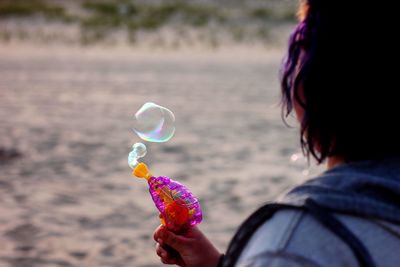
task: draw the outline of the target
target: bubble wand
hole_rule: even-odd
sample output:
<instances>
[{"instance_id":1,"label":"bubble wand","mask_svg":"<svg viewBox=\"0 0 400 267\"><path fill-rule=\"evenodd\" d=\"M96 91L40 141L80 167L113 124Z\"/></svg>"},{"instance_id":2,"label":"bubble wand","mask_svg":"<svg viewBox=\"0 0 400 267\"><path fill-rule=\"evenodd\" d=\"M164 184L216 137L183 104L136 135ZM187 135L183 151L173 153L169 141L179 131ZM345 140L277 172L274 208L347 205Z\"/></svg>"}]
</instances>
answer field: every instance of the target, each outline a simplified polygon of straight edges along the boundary
<instances>
[{"instance_id":1,"label":"bubble wand","mask_svg":"<svg viewBox=\"0 0 400 267\"><path fill-rule=\"evenodd\" d=\"M144 157L147 151L146 146L140 142L133 145L132 150L128 156L128 164L133 170L132 174L137 177L146 179L149 187L149 192L155 205L160 213L159 217L162 224L172 231L178 234L182 234L187 231L189 227L200 223L202 219L202 211L198 200L184 185L165 176L160 176L156 177L151 174L146 164L138 161L138 159ZM175 128L167 124L174 121L173 113L169 110L153 103L146 103L135 115L137 125L135 130L141 138L148 141L163 142L168 141L173 135ZM147 129L147 131L140 130Z\"/></svg>"}]
</instances>

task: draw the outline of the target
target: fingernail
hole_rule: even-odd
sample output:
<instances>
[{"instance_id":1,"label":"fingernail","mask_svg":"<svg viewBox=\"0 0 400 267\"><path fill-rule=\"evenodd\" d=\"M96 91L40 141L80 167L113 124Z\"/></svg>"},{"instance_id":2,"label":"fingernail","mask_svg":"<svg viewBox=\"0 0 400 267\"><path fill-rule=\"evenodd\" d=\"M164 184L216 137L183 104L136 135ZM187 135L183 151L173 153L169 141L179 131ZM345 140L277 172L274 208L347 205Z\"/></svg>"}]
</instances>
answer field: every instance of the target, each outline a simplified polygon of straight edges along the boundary
<instances>
[{"instance_id":1,"label":"fingernail","mask_svg":"<svg viewBox=\"0 0 400 267\"><path fill-rule=\"evenodd\" d=\"M161 246L163 242L162 239L159 238L158 240L157 238L157 241Z\"/></svg>"}]
</instances>

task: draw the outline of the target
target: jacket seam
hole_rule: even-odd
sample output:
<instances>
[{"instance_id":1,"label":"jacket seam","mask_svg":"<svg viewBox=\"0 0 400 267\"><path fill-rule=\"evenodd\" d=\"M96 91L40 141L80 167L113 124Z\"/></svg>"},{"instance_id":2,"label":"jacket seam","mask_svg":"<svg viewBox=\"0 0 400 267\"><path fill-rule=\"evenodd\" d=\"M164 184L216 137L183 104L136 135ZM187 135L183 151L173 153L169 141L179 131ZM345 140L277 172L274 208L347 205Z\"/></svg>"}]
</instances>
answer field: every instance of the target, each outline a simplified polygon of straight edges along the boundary
<instances>
[{"instance_id":1,"label":"jacket seam","mask_svg":"<svg viewBox=\"0 0 400 267\"><path fill-rule=\"evenodd\" d=\"M288 231L286 231L282 237L280 242L279 242L277 251L282 251L286 249L295 232L303 218L304 214L304 211L300 211L298 212L294 212L296 213L292 216L294 217L290 222L290 223L287 228L290 230Z\"/></svg>"}]
</instances>

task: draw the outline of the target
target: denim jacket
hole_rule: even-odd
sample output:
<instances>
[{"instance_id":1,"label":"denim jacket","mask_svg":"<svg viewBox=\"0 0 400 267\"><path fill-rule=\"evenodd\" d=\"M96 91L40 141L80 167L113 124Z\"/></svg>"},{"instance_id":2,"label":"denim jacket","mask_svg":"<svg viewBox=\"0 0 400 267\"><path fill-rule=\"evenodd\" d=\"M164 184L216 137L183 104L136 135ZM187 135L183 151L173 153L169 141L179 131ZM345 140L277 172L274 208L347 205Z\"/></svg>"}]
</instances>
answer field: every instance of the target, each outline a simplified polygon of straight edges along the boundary
<instances>
[{"instance_id":1,"label":"denim jacket","mask_svg":"<svg viewBox=\"0 0 400 267\"><path fill-rule=\"evenodd\" d=\"M366 161L341 165L325 172L318 177L292 189L287 193L278 198L277 202L302 207L307 199L311 199L330 212L358 238L367 250L376 266L383 267L400 267L400 158L375 161ZM235 266L240 267L315 267L319 266L336 267L360 266L353 252L345 242L315 219L306 211L299 209L284 209L276 212L273 217L260 226L254 233L242 252Z\"/></svg>"}]
</instances>

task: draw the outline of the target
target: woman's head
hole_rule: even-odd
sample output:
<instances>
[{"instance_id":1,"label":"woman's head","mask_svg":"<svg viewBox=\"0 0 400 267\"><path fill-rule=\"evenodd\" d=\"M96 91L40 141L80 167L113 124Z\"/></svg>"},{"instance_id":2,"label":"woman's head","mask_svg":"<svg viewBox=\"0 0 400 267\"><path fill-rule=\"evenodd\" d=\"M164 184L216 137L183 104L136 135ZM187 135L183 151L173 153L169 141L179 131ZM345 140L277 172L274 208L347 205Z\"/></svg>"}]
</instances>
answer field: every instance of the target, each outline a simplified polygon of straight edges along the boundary
<instances>
[{"instance_id":1,"label":"woman's head","mask_svg":"<svg viewBox=\"0 0 400 267\"><path fill-rule=\"evenodd\" d=\"M301 144L304 152L320 162L331 156L339 156L348 161L400 156L400 131L397 126L398 114L396 67L390 67L398 56L398 48L392 48L395 43L396 22L394 22L395 14L391 17L390 8L370 5L364 1L353 1L349 4L338 5L337 1L309 0L302 3L299 13L299 22L290 38L287 58L282 68L281 78L283 114L286 118L294 109L300 110ZM391 29L393 33L387 33Z\"/></svg>"}]
</instances>

